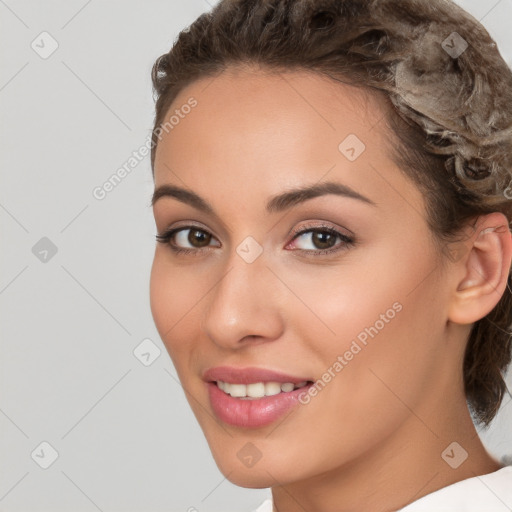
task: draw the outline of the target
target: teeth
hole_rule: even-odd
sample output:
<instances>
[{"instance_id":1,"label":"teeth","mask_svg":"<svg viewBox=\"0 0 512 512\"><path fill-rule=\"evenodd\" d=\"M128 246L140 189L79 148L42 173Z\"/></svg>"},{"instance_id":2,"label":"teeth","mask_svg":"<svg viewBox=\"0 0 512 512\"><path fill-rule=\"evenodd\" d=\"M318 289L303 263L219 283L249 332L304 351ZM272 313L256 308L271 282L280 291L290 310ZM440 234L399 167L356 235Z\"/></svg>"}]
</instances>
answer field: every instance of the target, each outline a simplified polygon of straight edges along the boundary
<instances>
[{"instance_id":1,"label":"teeth","mask_svg":"<svg viewBox=\"0 0 512 512\"><path fill-rule=\"evenodd\" d=\"M280 383L274 382L269 382L265 383L265 395L268 396L272 396L280 393L281 391L281 387Z\"/></svg>"},{"instance_id":2,"label":"teeth","mask_svg":"<svg viewBox=\"0 0 512 512\"><path fill-rule=\"evenodd\" d=\"M259 398L265 396L265 384L261 382L257 383L254 383L246 385L246 396L250 397Z\"/></svg>"},{"instance_id":3,"label":"teeth","mask_svg":"<svg viewBox=\"0 0 512 512\"><path fill-rule=\"evenodd\" d=\"M225 384L226 393L227 391L231 396L236 397L242 397L247 396L247 386L243 384Z\"/></svg>"},{"instance_id":4,"label":"teeth","mask_svg":"<svg viewBox=\"0 0 512 512\"><path fill-rule=\"evenodd\" d=\"M248 384L234 384L221 381L217 381L217 384L220 389L231 396L244 399L248 399L261 398L265 396L272 396L284 392L289 392L293 390L306 385L307 380L297 384L289 383L267 382L259 382Z\"/></svg>"}]
</instances>

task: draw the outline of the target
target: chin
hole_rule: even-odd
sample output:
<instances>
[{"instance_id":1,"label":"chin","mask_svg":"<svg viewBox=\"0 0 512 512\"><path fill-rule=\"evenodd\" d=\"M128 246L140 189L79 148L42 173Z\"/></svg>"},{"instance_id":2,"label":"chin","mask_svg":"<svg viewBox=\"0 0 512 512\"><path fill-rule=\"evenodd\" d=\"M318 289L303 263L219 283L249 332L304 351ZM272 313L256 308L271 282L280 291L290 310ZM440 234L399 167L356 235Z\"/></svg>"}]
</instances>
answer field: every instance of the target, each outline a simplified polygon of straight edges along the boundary
<instances>
[{"instance_id":1,"label":"chin","mask_svg":"<svg viewBox=\"0 0 512 512\"><path fill-rule=\"evenodd\" d=\"M271 487L277 483L275 478L272 478L273 473L271 468L268 468L263 466L258 468L240 468L240 464L235 468L229 465L224 468L219 464L217 464L222 474L234 485L245 488L260 489Z\"/></svg>"},{"instance_id":2,"label":"chin","mask_svg":"<svg viewBox=\"0 0 512 512\"><path fill-rule=\"evenodd\" d=\"M217 446L211 452L215 462L221 473L232 483L240 487L257 489L268 488L278 484L285 484L295 480L300 475L292 475L290 466L287 462L281 458L267 457L264 455L258 460L250 462L244 461L244 453L243 449L224 446ZM233 445L239 445L236 439L233 439ZM240 446L247 445L244 441Z\"/></svg>"},{"instance_id":3,"label":"chin","mask_svg":"<svg viewBox=\"0 0 512 512\"><path fill-rule=\"evenodd\" d=\"M267 475L267 477L262 476L258 478L254 476L250 477L249 475L239 478L237 477L233 479L231 474L227 479L233 484L240 487L252 489L262 489L269 488L276 484L275 480L271 478Z\"/></svg>"}]
</instances>

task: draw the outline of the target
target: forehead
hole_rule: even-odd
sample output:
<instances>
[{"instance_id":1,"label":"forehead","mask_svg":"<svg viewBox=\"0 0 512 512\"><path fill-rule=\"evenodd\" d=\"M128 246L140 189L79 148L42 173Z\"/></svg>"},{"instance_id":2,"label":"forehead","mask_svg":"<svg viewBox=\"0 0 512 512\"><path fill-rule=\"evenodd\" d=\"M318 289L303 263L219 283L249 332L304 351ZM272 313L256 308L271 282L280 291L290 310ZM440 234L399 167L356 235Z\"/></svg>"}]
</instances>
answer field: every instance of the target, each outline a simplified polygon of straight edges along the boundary
<instances>
[{"instance_id":1,"label":"forehead","mask_svg":"<svg viewBox=\"0 0 512 512\"><path fill-rule=\"evenodd\" d=\"M229 67L217 76L202 78L193 82L180 91L170 107L167 117L186 103L192 96L196 98L201 109L205 114L222 112L224 118L235 109L243 108L242 113L248 114L255 110L260 114L267 114L275 119L287 112L296 116L301 114L304 119L315 117L316 121L323 121L326 129L337 130L336 120L340 120L340 114L352 122L359 118L370 123L373 127L383 116L383 98L366 88L353 86L317 72L302 70L275 70L248 64Z\"/></svg>"},{"instance_id":2,"label":"forehead","mask_svg":"<svg viewBox=\"0 0 512 512\"><path fill-rule=\"evenodd\" d=\"M230 149L238 139L249 150L252 142L265 143L275 156L298 144L302 149L306 140L310 141L309 146L319 146L321 141L337 154L339 143L350 133L367 142L381 138L378 124L385 117L381 104L376 96L365 89L349 86L313 72L297 70L277 71L245 65L230 68L216 77L206 77L196 81L183 89L175 99L165 116L162 125L167 127L161 134L161 138L156 150L155 168L159 168L162 159L167 162L186 153L185 140L195 140L196 149L200 147L206 149L211 142L219 149L219 139L225 138L221 148ZM219 151L210 150L209 154L219 156ZM193 109L188 106L192 102L196 103Z\"/></svg>"},{"instance_id":3,"label":"forehead","mask_svg":"<svg viewBox=\"0 0 512 512\"><path fill-rule=\"evenodd\" d=\"M285 188L319 182L325 175L381 199L384 182L394 183L394 196L402 188L402 194L409 194L411 184L399 183L404 179L389 156L393 137L385 125L386 111L380 98L365 89L354 87L315 73L304 71L271 72L253 67L231 68L219 75L195 81L181 91L166 114L178 120L168 132L164 131L157 147L155 162L155 185L170 183L191 188L207 198L215 188L215 195L231 199L242 190L251 189L269 196ZM182 108L192 100L196 103L193 109Z\"/></svg>"}]
</instances>

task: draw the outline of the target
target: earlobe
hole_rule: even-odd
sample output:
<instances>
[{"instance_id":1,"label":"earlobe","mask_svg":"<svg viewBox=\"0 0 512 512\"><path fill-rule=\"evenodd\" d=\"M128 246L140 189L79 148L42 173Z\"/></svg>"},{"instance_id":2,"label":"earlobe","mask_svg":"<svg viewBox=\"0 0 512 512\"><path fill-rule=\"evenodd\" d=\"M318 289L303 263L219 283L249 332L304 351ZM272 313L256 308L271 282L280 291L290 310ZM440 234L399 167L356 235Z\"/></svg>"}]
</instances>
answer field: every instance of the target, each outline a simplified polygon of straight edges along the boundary
<instances>
[{"instance_id":1,"label":"earlobe","mask_svg":"<svg viewBox=\"0 0 512 512\"><path fill-rule=\"evenodd\" d=\"M486 316L498 303L506 289L512 258L512 237L507 218L501 213L495 212L479 217L474 228L474 232L466 243L470 247L466 257L455 264L463 266L463 278L456 282L449 310L448 319L455 323L462 324L471 324Z\"/></svg>"}]
</instances>

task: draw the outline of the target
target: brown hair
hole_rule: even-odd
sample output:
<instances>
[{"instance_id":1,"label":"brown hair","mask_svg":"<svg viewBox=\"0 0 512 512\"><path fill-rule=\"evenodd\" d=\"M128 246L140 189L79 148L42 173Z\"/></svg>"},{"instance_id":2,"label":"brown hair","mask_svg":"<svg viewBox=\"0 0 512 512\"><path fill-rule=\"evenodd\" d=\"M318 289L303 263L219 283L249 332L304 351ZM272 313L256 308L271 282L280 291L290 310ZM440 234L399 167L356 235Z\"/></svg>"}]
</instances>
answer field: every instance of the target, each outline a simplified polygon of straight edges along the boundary
<instances>
[{"instance_id":1,"label":"brown hair","mask_svg":"<svg viewBox=\"0 0 512 512\"><path fill-rule=\"evenodd\" d=\"M387 103L387 121L400 142L392 154L402 171L424 191L429 225L445 256L449 259L457 252L446 251L447 244L456 240L462 229L482 214L499 211L512 220L512 188L510 184L512 172L512 73L500 55L495 43L480 23L449 0L257 0L221 0L210 13L202 14L192 25L181 32L170 51L157 59L152 70L153 87L156 94L156 114L152 140L151 163L153 169L157 143L165 116L178 93L195 80L220 74L230 66L253 64L272 71L308 70L339 81L371 89ZM466 349L463 365L464 388L470 410L478 423L488 426L496 414L507 389L504 374L511 359L512 296L510 271L506 291L492 311L473 325Z\"/></svg>"}]
</instances>

